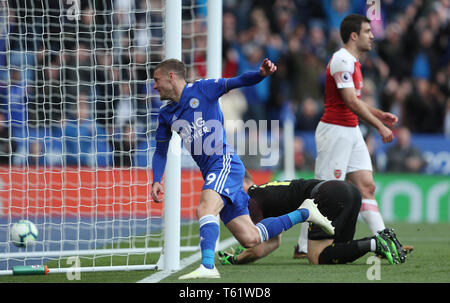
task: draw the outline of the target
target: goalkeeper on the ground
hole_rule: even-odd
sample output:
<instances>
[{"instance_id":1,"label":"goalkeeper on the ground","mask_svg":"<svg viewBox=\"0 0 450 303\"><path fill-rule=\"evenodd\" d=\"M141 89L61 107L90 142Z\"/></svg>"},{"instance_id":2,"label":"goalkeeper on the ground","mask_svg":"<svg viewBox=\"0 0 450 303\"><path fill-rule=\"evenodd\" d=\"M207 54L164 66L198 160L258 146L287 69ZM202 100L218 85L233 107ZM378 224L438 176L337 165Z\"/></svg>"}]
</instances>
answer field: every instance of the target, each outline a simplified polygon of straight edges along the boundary
<instances>
[{"instance_id":1,"label":"goalkeeper on the ground","mask_svg":"<svg viewBox=\"0 0 450 303\"><path fill-rule=\"evenodd\" d=\"M379 231L377 235L361 239L353 240L359 211L361 206L361 194L355 186L348 182L332 180L328 181L299 179L290 181L277 181L257 186L253 182L251 175L247 171L244 180L244 189L250 197L249 206L250 215L255 224L266 217L278 216L297 208L306 199L313 199L321 213L330 219L335 229L335 235L328 235L312 223L309 228L308 239L308 259L311 264L343 264L352 262L370 251L387 259L390 264L403 263L406 257L406 250L403 248L393 230L389 228ZM281 235L249 249L239 248L230 252L226 251L218 251L219 257L222 264L242 264L255 261L269 254L280 246L281 240Z\"/></svg>"}]
</instances>

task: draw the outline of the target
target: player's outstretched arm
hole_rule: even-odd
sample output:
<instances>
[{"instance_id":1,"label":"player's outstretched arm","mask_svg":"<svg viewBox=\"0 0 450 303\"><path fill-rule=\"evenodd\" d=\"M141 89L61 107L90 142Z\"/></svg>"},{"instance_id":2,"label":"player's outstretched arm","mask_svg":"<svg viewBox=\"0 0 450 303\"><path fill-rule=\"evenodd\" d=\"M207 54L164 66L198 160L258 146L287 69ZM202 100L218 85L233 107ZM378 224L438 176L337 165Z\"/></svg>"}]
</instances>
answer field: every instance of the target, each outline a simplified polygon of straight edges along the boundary
<instances>
[{"instance_id":1,"label":"player's outstretched arm","mask_svg":"<svg viewBox=\"0 0 450 303\"><path fill-rule=\"evenodd\" d=\"M233 78L227 79L227 92L229 90L246 86L251 86L257 84L261 81L267 76L271 75L275 72L277 68L275 64L269 60L270 59L265 58L262 63L258 71L246 72L239 76Z\"/></svg>"},{"instance_id":2,"label":"player's outstretched arm","mask_svg":"<svg viewBox=\"0 0 450 303\"><path fill-rule=\"evenodd\" d=\"M281 242L281 235L279 235L255 246L244 250L237 254L235 253L231 253L224 251L219 251L220 262L224 265L233 264L245 264L249 263L254 262L270 254L280 246Z\"/></svg>"}]
</instances>

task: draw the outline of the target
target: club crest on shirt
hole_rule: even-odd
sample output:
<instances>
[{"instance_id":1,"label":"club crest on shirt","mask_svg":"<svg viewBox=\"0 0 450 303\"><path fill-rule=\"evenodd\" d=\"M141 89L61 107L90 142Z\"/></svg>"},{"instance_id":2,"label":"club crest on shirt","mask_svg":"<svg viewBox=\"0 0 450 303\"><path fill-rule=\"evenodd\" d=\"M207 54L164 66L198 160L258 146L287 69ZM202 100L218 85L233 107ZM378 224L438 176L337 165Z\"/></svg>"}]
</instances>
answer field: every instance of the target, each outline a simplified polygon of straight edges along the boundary
<instances>
[{"instance_id":1,"label":"club crest on shirt","mask_svg":"<svg viewBox=\"0 0 450 303\"><path fill-rule=\"evenodd\" d=\"M199 105L199 100L197 98L194 98L190 99L189 103L191 108L195 108L194 109L198 107Z\"/></svg>"},{"instance_id":2,"label":"club crest on shirt","mask_svg":"<svg viewBox=\"0 0 450 303\"><path fill-rule=\"evenodd\" d=\"M335 178L339 179L341 177L342 173L343 172L339 169L335 169L334 172L334 174Z\"/></svg>"}]
</instances>

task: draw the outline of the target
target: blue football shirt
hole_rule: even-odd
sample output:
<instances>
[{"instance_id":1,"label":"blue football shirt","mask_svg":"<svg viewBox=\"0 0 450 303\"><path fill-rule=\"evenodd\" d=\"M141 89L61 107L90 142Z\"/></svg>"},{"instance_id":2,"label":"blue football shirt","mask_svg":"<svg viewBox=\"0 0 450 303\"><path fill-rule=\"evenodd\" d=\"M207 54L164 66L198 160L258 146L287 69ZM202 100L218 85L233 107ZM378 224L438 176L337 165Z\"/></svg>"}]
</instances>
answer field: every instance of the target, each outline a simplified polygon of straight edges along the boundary
<instances>
[{"instance_id":1,"label":"blue football shirt","mask_svg":"<svg viewBox=\"0 0 450 303\"><path fill-rule=\"evenodd\" d=\"M168 102L161 107L158 119L156 134L156 141L169 141L173 130L181 136L184 147L188 150L204 175L218 159L222 159L226 153L234 152L232 147L226 143L226 136L224 126L224 118L218 101L219 97L227 92L227 79L223 78L218 79L207 79L199 80L193 83L187 83L182 93L179 103L172 101Z\"/></svg>"}]
</instances>

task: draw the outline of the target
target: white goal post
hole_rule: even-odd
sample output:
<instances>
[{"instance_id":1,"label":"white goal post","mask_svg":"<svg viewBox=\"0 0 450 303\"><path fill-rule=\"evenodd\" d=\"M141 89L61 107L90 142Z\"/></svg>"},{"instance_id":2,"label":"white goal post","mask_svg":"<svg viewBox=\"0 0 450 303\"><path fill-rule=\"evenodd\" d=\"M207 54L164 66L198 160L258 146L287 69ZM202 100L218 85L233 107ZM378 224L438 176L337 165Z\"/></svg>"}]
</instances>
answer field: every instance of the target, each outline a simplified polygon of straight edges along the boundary
<instances>
[{"instance_id":1,"label":"white goal post","mask_svg":"<svg viewBox=\"0 0 450 303\"><path fill-rule=\"evenodd\" d=\"M149 0L138 6L135 1L116 0L86 1L74 0L58 1L60 8L49 7L47 1L42 0L40 7L25 7L22 1L3 1L0 6L0 42L5 41L5 48L0 44L0 57L6 57L5 66L0 65L0 97L7 101L3 107L9 129L8 138L0 143L6 143L9 162L0 167L0 275L11 275L14 267L49 265L50 274L72 271L66 260L72 257L81 258L81 272L164 269L170 271L180 267L180 253L199 250L198 222L194 216L201 188L201 175L190 157L181 146L181 141L177 133L172 138L164 177L165 201L162 207L151 201L151 161L154 148L155 123L158 112L152 102L160 101L152 86L149 69L165 58L189 59L188 68L195 69L197 64L205 64L208 78L221 78L222 24L222 1L211 0L183 2L179 0ZM38 227L39 235L35 243L25 248L17 248L10 242L9 233L12 225L20 219L29 219ZM194 53L203 47L206 62L194 61ZM123 140L123 136L136 139L136 145ZM138 72L145 74L147 79L139 78ZM198 75L191 73L190 82ZM68 131L68 124L76 125ZM196 43L206 38L206 43ZM102 127L97 125L101 119Z\"/></svg>"}]
</instances>

